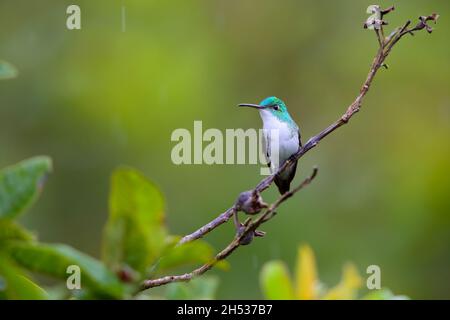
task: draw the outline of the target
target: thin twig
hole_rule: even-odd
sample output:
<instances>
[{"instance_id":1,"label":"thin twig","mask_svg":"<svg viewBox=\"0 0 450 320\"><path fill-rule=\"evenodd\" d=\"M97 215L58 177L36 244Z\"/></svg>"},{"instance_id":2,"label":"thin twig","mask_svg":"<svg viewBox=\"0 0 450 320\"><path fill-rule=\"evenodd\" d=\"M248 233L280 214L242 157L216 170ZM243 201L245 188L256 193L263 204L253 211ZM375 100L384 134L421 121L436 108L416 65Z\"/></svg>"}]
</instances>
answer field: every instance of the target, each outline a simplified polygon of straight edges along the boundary
<instances>
[{"instance_id":1,"label":"thin twig","mask_svg":"<svg viewBox=\"0 0 450 320\"><path fill-rule=\"evenodd\" d=\"M183 237L178 243L178 245L193 241L197 239L201 238L211 231L216 228L222 224L227 222L233 215L237 210L236 211L236 206L234 203L234 205L221 214L216 218L207 224L203 226L194 232L190 234Z\"/></svg>"}]
</instances>

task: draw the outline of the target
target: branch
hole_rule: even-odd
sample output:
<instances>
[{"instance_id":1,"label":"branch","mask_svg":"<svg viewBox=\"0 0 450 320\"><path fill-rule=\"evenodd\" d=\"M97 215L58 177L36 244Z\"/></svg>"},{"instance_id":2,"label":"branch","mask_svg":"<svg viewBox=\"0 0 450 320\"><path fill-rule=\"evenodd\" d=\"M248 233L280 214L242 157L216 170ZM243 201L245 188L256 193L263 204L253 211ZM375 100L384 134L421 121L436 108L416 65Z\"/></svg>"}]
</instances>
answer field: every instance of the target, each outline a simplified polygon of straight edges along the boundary
<instances>
[{"instance_id":1,"label":"branch","mask_svg":"<svg viewBox=\"0 0 450 320\"><path fill-rule=\"evenodd\" d=\"M430 34L433 30L428 24L429 20L435 23L439 16L435 14L419 17L419 22L410 29L411 21L406 22L403 26L394 30L388 37L384 36L384 26L388 24L382 18L394 10L394 6L382 11L379 6L370 6L373 14L364 24L364 28L374 29L379 44L379 48L374 58L367 76L361 87L358 95L342 116L329 126L308 140L306 144L280 166L277 172L265 178L252 190L243 192L232 206L213 220L180 240L179 245L201 238L227 221L240 210L248 214L256 214L265 208L264 213L257 219L253 221L249 219L238 229L238 233L232 242L224 249L216 255L214 259L191 272L180 275L168 276L157 279L144 280L141 290L163 285L173 282L188 281L194 277L203 274L212 268L216 264L227 257L240 246L249 244L255 236L263 236L262 232L255 230L262 224L268 221L273 217L278 206L313 181L316 176L318 169L314 168L312 174L297 187L281 196L272 204L268 206L263 202L260 194L272 184L276 175L295 163L309 151L318 145L320 141L340 127L349 122L355 113L359 112L364 98L368 92L379 69L383 66L387 68L385 61L394 46L407 34L414 35L414 32L424 29Z\"/></svg>"},{"instance_id":2,"label":"branch","mask_svg":"<svg viewBox=\"0 0 450 320\"><path fill-rule=\"evenodd\" d=\"M244 230L234 238L229 244L229 245L216 255L214 259L189 273L187 273L180 275L166 276L158 279L150 280L145 280L141 289L143 290L163 285L174 282L185 282L190 280L195 277L203 274L215 266L217 263L226 258L240 246L248 244L255 234L256 228L270 220L275 216L275 210L284 202L289 198L312 182L316 176L318 171L318 167L314 167L312 174L307 178L298 186L292 190L283 194L272 204L271 204L259 218L252 222L250 218L243 224Z\"/></svg>"},{"instance_id":3,"label":"branch","mask_svg":"<svg viewBox=\"0 0 450 320\"><path fill-rule=\"evenodd\" d=\"M190 234L183 237L178 243L178 245L193 241L202 237L208 233L222 224L226 222L237 212L236 205L235 203L234 205L221 214L216 218L207 224L203 226L194 232Z\"/></svg>"}]
</instances>

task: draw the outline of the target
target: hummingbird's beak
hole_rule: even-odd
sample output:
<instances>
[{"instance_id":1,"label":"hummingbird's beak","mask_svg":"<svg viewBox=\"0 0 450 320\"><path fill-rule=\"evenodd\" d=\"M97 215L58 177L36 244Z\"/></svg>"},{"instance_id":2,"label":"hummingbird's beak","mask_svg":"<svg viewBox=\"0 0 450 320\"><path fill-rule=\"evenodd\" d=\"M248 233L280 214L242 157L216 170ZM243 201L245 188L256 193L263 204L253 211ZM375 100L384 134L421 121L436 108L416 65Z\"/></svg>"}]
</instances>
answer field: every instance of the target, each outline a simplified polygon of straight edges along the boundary
<instances>
[{"instance_id":1,"label":"hummingbird's beak","mask_svg":"<svg viewBox=\"0 0 450 320\"><path fill-rule=\"evenodd\" d=\"M240 107L249 107L258 109L262 109L266 107L259 105L255 104L251 104L244 103L237 105Z\"/></svg>"}]
</instances>

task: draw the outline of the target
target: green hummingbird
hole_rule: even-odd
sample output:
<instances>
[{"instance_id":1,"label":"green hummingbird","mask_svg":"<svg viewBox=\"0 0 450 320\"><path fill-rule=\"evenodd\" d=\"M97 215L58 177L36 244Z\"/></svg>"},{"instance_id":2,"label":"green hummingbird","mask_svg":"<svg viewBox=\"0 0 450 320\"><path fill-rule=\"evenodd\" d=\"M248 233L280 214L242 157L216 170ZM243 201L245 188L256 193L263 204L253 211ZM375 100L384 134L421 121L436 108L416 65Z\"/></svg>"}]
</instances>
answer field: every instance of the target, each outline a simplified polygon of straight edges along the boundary
<instances>
[{"instance_id":1,"label":"green hummingbird","mask_svg":"<svg viewBox=\"0 0 450 320\"><path fill-rule=\"evenodd\" d=\"M265 99L259 104L253 104L243 103L238 105L241 107L250 107L258 109L263 122L263 133L265 153L271 173L277 172L280 166L301 148L301 137L299 128L290 115L284 102L278 98L273 96ZM281 195L290 190L290 184L296 174L297 161L291 166L287 167L286 169L275 176L274 181Z\"/></svg>"}]
</instances>

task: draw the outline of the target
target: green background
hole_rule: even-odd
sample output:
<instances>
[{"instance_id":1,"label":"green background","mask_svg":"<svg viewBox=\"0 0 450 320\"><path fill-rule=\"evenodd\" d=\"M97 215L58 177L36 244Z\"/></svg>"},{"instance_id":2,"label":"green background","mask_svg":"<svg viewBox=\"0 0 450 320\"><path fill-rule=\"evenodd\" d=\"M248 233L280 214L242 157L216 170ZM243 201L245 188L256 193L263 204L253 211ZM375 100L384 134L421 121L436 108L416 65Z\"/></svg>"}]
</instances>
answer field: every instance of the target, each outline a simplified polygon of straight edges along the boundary
<instances>
[{"instance_id":1,"label":"green background","mask_svg":"<svg viewBox=\"0 0 450 320\"><path fill-rule=\"evenodd\" d=\"M377 47L375 35L361 27L367 16L364 9L374 1L225 0L119 1L44 1L2 0L0 4L0 57L14 64L19 70L19 78L0 83L0 168L36 154L48 154L54 159L54 171L40 200L22 222L37 232L42 241L67 243L98 257L102 229L107 216L107 197L110 172L121 163L137 167L160 186L167 199L168 224L173 233L186 234L208 221L231 205L241 190L251 189L260 179L258 165L173 165L170 158L172 130L179 128L193 129L193 120L203 120L203 128L260 128L261 122L256 112L235 108L239 102L258 102L266 96L275 95L285 100L293 117L301 128L304 141L339 117L358 92ZM424 32L404 39L388 59L389 69L380 71L360 113L349 124L328 138L300 161L297 180L309 173L313 164L320 167L319 177L311 186L283 205L275 219L262 227L269 235L234 253L229 259L231 271L213 271L220 279L218 298L261 298L258 276L263 262L280 258L293 265L298 244L309 243L315 251L321 279L331 285L337 282L344 262L353 261L364 275L367 265L376 264L382 268L382 285L413 298L450 298L450 204L449 189L450 79L449 2L440 0L420 1L380 1L383 8L395 3L397 10L387 17L391 28L419 15L439 12L441 18L431 37ZM82 31L68 31L65 26L67 5L80 4L82 12ZM217 249L225 246L235 233L230 223L211 234L208 239ZM126 5L126 33L121 30L121 6ZM275 189L264 194L267 201L276 198Z\"/></svg>"}]
</instances>

